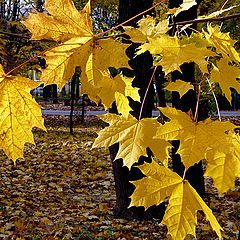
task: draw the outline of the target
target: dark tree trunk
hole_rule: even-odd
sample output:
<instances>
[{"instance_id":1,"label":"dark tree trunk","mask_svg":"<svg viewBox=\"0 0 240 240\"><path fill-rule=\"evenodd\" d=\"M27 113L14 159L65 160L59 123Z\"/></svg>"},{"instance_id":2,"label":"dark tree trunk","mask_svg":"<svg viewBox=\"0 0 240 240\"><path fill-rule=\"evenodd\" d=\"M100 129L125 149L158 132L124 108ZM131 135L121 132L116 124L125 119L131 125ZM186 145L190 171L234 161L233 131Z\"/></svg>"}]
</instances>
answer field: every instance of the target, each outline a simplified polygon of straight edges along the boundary
<instances>
[{"instance_id":1,"label":"dark tree trunk","mask_svg":"<svg viewBox=\"0 0 240 240\"><path fill-rule=\"evenodd\" d=\"M52 90L53 104L59 103L58 102L58 96L57 85L55 84L52 85Z\"/></svg>"},{"instance_id":2,"label":"dark tree trunk","mask_svg":"<svg viewBox=\"0 0 240 240\"><path fill-rule=\"evenodd\" d=\"M44 87L43 90L43 97L44 101L47 101L50 97L51 99L52 94L51 93L51 89L52 91L51 85L48 85Z\"/></svg>"},{"instance_id":3,"label":"dark tree trunk","mask_svg":"<svg viewBox=\"0 0 240 240\"><path fill-rule=\"evenodd\" d=\"M76 83L80 77L80 68L78 67L76 67L75 72L72 78L71 85L71 99L70 103L71 107L70 114L70 134L73 134L73 116L74 106L74 102L76 99L76 93L75 95L76 89Z\"/></svg>"},{"instance_id":4,"label":"dark tree trunk","mask_svg":"<svg viewBox=\"0 0 240 240\"><path fill-rule=\"evenodd\" d=\"M163 85L166 81L165 77L165 73L163 72L161 67L159 66L156 71L154 80L155 86L157 105L159 107L166 107L166 104L165 93L163 89Z\"/></svg>"},{"instance_id":5,"label":"dark tree trunk","mask_svg":"<svg viewBox=\"0 0 240 240\"><path fill-rule=\"evenodd\" d=\"M85 95L84 93L82 96L82 107L81 120L82 125L84 122L85 108L85 97L87 97L86 93Z\"/></svg>"},{"instance_id":6,"label":"dark tree trunk","mask_svg":"<svg viewBox=\"0 0 240 240\"><path fill-rule=\"evenodd\" d=\"M79 77L76 81L76 99L79 99L80 97L80 81Z\"/></svg>"},{"instance_id":7,"label":"dark tree trunk","mask_svg":"<svg viewBox=\"0 0 240 240\"><path fill-rule=\"evenodd\" d=\"M186 178L190 183L203 198L205 191L204 180L203 176L202 161L189 168L186 173ZM194 113L196 105L196 93L191 90L180 99L178 92L173 92L172 98L172 102L174 107L183 111L187 113L190 109ZM183 64L181 67L182 73L176 71L172 73L172 81L179 79L189 82L195 82L195 77L194 66L193 62L188 64ZM173 170L183 177L185 167L181 161L180 155L176 153L179 146L179 141L173 141L174 148L173 151ZM197 17L197 5L187 11L180 13L174 20L175 22L194 19ZM182 0L169 0L170 8L178 7L182 2ZM188 34L192 34L190 30L188 30ZM200 2L198 0L198 5Z\"/></svg>"},{"instance_id":8,"label":"dark tree trunk","mask_svg":"<svg viewBox=\"0 0 240 240\"><path fill-rule=\"evenodd\" d=\"M156 218L161 219L165 210L165 205L158 211L154 211L156 206L144 211L144 207L134 207L128 208L130 201L130 197L134 190L134 186L129 181L140 179L144 176L139 169L134 167L129 171L127 167L122 167L123 163L122 159L118 159L113 162L113 170L115 182L116 196L116 205L114 211L115 217L129 219L137 219L139 220ZM133 86L140 88L139 93L142 101L153 72L152 66L153 60L151 55L147 53L138 56L133 59L137 44L132 44L127 50L127 54L130 58L129 64L133 70L125 69L123 71L124 75L130 77L134 77ZM148 0L119 0L119 22L122 22L151 7L153 2ZM152 116L153 102L154 90L151 84L142 112L141 118ZM141 105L140 103L131 101L130 104L134 110L132 114L138 119L140 111ZM118 150L118 144L116 144L110 148L111 160L114 160ZM151 161L150 157L141 157L139 162L143 163L145 161ZM128 25L136 26L137 18ZM113 107L110 112L117 112L115 107ZM153 214L153 212L157 213L159 214ZM149 156L151 155L149 150Z\"/></svg>"}]
</instances>

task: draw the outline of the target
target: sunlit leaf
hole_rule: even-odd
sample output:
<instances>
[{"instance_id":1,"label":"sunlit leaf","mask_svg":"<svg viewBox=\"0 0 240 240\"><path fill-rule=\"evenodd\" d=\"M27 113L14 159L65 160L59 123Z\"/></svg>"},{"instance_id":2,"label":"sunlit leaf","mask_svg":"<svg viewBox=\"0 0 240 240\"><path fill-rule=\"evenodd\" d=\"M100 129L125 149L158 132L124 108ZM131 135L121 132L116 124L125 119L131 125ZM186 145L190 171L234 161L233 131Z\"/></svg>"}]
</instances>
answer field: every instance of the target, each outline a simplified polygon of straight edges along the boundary
<instances>
[{"instance_id":1,"label":"sunlit leaf","mask_svg":"<svg viewBox=\"0 0 240 240\"><path fill-rule=\"evenodd\" d=\"M193 84L192 86L190 82L186 82L181 80L176 80L176 82L172 82L167 85L167 87L163 88L169 91L175 91L179 92L180 96L180 98L191 89L194 90Z\"/></svg>"},{"instance_id":2,"label":"sunlit leaf","mask_svg":"<svg viewBox=\"0 0 240 240\"><path fill-rule=\"evenodd\" d=\"M158 164L154 161L151 163L146 163L138 167L146 177L132 182L136 188L131 197L131 202L130 206L143 206L147 209L154 204L158 205L167 199L169 199L169 203L164 216L162 223L166 225L168 229L168 234L170 234L173 239L178 240L184 239L189 234L195 236L195 228L197 224L197 211L201 209L220 239L222 229L216 219L211 210L204 202L198 194L187 181L182 179L179 175L173 172L167 168Z\"/></svg>"},{"instance_id":3,"label":"sunlit leaf","mask_svg":"<svg viewBox=\"0 0 240 240\"><path fill-rule=\"evenodd\" d=\"M231 92L230 88L234 88L239 94L240 92L240 84L237 78L240 78L240 70L238 67L229 65L229 61L227 59L223 58L221 58L216 64L218 65L213 65L213 69L211 71L210 81L213 82L218 82L223 92L230 103L231 103Z\"/></svg>"},{"instance_id":4,"label":"sunlit leaf","mask_svg":"<svg viewBox=\"0 0 240 240\"><path fill-rule=\"evenodd\" d=\"M154 18L150 16L146 16L148 17L143 17L138 23L139 28L136 28L128 26L124 27L124 29L127 35L128 35L131 37L131 41L141 43L147 42L148 38L157 38L161 36L167 32L170 28L168 26L169 22L168 20L164 20L160 22L156 25L156 23L155 18Z\"/></svg>"},{"instance_id":5,"label":"sunlit leaf","mask_svg":"<svg viewBox=\"0 0 240 240\"><path fill-rule=\"evenodd\" d=\"M156 132L157 128L159 124L156 119L144 118L139 121L130 114L126 117L112 114L98 116L103 120L111 125L100 131L92 147L108 147L114 144L119 142L120 146L117 155L115 159L123 159L124 166L126 166L129 168L136 162L138 162L140 156L147 156L146 148L149 147L153 152L156 157L166 164L168 160L168 152L167 150L171 145L167 142L161 139L152 139Z\"/></svg>"},{"instance_id":6,"label":"sunlit leaf","mask_svg":"<svg viewBox=\"0 0 240 240\"><path fill-rule=\"evenodd\" d=\"M29 91L39 86L41 83L34 82L27 78L14 76L5 76L2 66L0 68L0 90L1 94L0 101L0 149L3 149L6 155L15 162L19 158L23 158L23 154L24 144L28 142L34 144L34 141L32 131L31 131L33 127L38 127L45 130L43 118L41 112L41 108L33 98Z\"/></svg>"},{"instance_id":7,"label":"sunlit leaf","mask_svg":"<svg viewBox=\"0 0 240 240\"><path fill-rule=\"evenodd\" d=\"M159 126L156 134L156 138L168 140L180 140L180 146L178 152L181 156L182 161L187 169L188 168L206 157L207 150L213 149L215 151L223 151L224 147L228 146L229 137L225 132L236 128L235 125L227 121L228 122L213 121L209 119L197 123L192 120L186 113L180 111L173 108L168 107L166 108L159 108L164 115L170 119L170 121L161 126Z\"/></svg>"},{"instance_id":8,"label":"sunlit leaf","mask_svg":"<svg viewBox=\"0 0 240 240\"><path fill-rule=\"evenodd\" d=\"M198 65L202 72L208 72L207 65L209 64L206 60L207 57L216 55L211 51L204 47L200 47L193 43L188 43L177 38L177 36L171 37L166 35L156 39L149 39L149 43L146 43L139 47L138 55L148 50L152 54L158 54L162 55L162 59L155 65L161 65L165 74L167 74L175 70L181 71L180 67L183 63L187 63L194 62Z\"/></svg>"},{"instance_id":9,"label":"sunlit leaf","mask_svg":"<svg viewBox=\"0 0 240 240\"><path fill-rule=\"evenodd\" d=\"M238 53L234 47L234 43L235 45L236 41L232 40L228 33L224 33L220 31L219 27L212 27L212 25L210 24L208 24L207 30L208 31L204 32L206 38L212 46L216 48L217 53L220 53L229 57L232 61L239 62L240 62L240 57Z\"/></svg>"}]
</instances>

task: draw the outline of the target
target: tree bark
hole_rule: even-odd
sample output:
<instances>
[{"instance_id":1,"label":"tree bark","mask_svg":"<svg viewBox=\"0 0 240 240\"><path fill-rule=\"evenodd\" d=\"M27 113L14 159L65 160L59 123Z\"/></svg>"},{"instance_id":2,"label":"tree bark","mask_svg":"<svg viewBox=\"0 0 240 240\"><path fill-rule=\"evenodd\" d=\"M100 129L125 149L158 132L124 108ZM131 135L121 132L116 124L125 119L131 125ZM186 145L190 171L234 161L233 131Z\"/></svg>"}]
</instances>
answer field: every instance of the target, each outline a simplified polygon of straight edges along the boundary
<instances>
[{"instance_id":1,"label":"tree bark","mask_svg":"<svg viewBox=\"0 0 240 240\"><path fill-rule=\"evenodd\" d=\"M202 197L205 195L205 190L203 174L202 161L189 168L186 173L186 178L190 183ZM172 102L174 107L183 111L187 113L190 109L194 114L196 105L196 93L191 90L180 99L178 92L173 92L172 97L173 101ZM172 72L172 81L179 79L183 80L187 82L195 82L195 78L194 63L189 63L187 64L183 64L181 67L182 72L176 71ZM181 160L180 155L176 153L179 147L179 141L173 141L173 147L174 145L172 160L173 158L173 171L177 172L182 178L185 168ZM194 20L197 16L197 6L193 6L192 8L187 11L181 13L173 20L176 21ZM182 2L182 0L169 0L170 8L178 7ZM190 36L191 30L186 31ZM171 33L175 34L176 29ZM200 2L198 0L198 5Z\"/></svg>"},{"instance_id":2,"label":"tree bark","mask_svg":"<svg viewBox=\"0 0 240 240\"><path fill-rule=\"evenodd\" d=\"M144 176L139 169L133 166L130 171L127 167L123 167L123 163L122 159L114 160L118 150L118 143L110 147L110 153L113 164L113 170L115 182L116 198L116 205L114 211L115 217L127 219L137 219L139 220L157 218L162 219L165 208L164 204L161 204L161 208L159 211L155 211L156 206L154 206L145 211L143 207L134 207L128 208L130 201L130 197L134 190L135 186L128 181L131 181L140 179ZM133 86L140 88L139 93L142 101L153 72L152 66L153 60L149 52L133 58L138 44L132 44L127 50L127 54L130 58L129 64L133 70L126 69L122 70L124 75L130 77L135 77L133 81ZM119 22L122 22L151 7L154 1L144 0L119 0ZM142 112L141 118L152 116L153 102L153 98L154 94L153 85L151 85ZM130 101L130 105L134 110L132 113L138 120L141 106L141 103ZM151 158L150 157L151 153L149 150L149 157L140 157L139 163L143 164L144 161L150 162ZM128 25L135 26L139 18L130 22ZM116 108L112 107L111 112L117 112Z\"/></svg>"}]
</instances>

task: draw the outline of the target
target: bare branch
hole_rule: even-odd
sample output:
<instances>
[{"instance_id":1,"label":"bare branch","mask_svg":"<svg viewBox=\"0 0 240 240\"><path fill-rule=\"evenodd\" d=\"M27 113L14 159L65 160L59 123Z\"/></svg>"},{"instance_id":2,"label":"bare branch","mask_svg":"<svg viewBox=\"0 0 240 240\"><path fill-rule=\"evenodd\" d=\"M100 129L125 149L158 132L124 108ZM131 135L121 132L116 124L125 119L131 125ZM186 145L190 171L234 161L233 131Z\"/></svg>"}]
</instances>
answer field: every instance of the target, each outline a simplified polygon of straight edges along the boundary
<instances>
[{"instance_id":1,"label":"bare branch","mask_svg":"<svg viewBox=\"0 0 240 240\"><path fill-rule=\"evenodd\" d=\"M28 36L17 34L11 33L0 31L0 34L6 35L12 37L19 38L21 38L29 40L32 38L29 36ZM47 42L56 42L55 40L47 39L42 39L38 41Z\"/></svg>"},{"instance_id":2,"label":"bare branch","mask_svg":"<svg viewBox=\"0 0 240 240\"><path fill-rule=\"evenodd\" d=\"M232 14L234 15L230 15L222 17L207 18L197 19L185 21L180 22L176 22L168 25L169 27L179 25L195 24L197 23L206 22L223 21L234 18L236 18L240 17L240 14Z\"/></svg>"},{"instance_id":3,"label":"bare branch","mask_svg":"<svg viewBox=\"0 0 240 240\"><path fill-rule=\"evenodd\" d=\"M235 14L222 17L206 18L190 20L187 21L177 22L167 25L170 27L180 25L194 24L204 22L224 21L226 20L240 17L240 12L239 14ZM21 38L30 40L30 38L32 37L23 35L11 33L0 31L0 34L3 34L12 37ZM118 37L123 36L124 38L124 35L126 36L126 34L117 34L110 36L112 35L100 38L105 38ZM47 42L56 42L56 41L55 40L47 39L42 39L38 41ZM94 37L101 35L99 34ZM61 42L57 42L58 44L59 43Z\"/></svg>"}]
</instances>

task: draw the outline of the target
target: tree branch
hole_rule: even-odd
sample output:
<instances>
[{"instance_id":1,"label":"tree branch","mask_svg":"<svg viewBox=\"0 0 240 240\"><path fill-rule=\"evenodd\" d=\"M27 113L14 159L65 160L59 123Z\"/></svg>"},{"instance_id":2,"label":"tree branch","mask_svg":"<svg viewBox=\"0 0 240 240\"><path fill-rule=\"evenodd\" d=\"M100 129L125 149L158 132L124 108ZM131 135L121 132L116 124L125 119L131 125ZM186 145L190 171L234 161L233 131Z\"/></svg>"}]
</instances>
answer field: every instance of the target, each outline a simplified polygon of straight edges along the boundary
<instances>
[{"instance_id":1,"label":"tree branch","mask_svg":"<svg viewBox=\"0 0 240 240\"><path fill-rule=\"evenodd\" d=\"M180 22L176 22L168 25L169 27L179 25L183 25L192 24L204 22L222 21L224 21L229 19L236 18L240 17L240 14L232 14L234 15L230 15L222 17L207 18L197 19L185 21Z\"/></svg>"},{"instance_id":2,"label":"tree branch","mask_svg":"<svg viewBox=\"0 0 240 240\"><path fill-rule=\"evenodd\" d=\"M240 12L239 14L235 14L222 17L207 18L199 19L189 20L187 21L177 22L167 25L170 27L180 25L194 24L197 23L206 22L223 21L234 18L236 18L240 17ZM0 31L0 34L3 34L12 37L21 38L30 40L31 38L30 36L26 36L18 34L11 33ZM122 36L126 35L124 34L118 34L116 35L109 36L103 37L100 38L106 38ZM42 39L38 41L47 42L56 42L55 40L47 39ZM101 35L99 34L94 37L99 36ZM59 41L58 43L60 43Z\"/></svg>"},{"instance_id":3,"label":"tree branch","mask_svg":"<svg viewBox=\"0 0 240 240\"><path fill-rule=\"evenodd\" d=\"M29 40L32 38L29 36L28 36L17 34L11 33L0 31L0 34L6 35L12 37L19 38L21 38ZM55 40L47 39L42 39L38 41L47 42L56 42Z\"/></svg>"}]
</instances>

